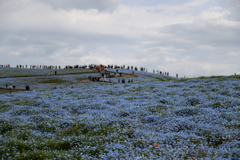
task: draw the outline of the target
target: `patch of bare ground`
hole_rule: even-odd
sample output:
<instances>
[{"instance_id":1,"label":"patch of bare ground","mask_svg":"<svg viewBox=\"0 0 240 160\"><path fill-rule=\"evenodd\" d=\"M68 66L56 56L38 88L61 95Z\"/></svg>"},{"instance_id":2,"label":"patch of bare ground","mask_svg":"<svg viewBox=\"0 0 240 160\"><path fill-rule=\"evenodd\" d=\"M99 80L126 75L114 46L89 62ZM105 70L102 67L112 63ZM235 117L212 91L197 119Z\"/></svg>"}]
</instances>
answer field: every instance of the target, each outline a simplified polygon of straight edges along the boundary
<instances>
[{"instance_id":1,"label":"patch of bare ground","mask_svg":"<svg viewBox=\"0 0 240 160\"><path fill-rule=\"evenodd\" d=\"M10 90L11 89L0 88L0 93L10 93ZM12 92L24 92L26 90L22 89L15 89L11 91Z\"/></svg>"}]
</instances>

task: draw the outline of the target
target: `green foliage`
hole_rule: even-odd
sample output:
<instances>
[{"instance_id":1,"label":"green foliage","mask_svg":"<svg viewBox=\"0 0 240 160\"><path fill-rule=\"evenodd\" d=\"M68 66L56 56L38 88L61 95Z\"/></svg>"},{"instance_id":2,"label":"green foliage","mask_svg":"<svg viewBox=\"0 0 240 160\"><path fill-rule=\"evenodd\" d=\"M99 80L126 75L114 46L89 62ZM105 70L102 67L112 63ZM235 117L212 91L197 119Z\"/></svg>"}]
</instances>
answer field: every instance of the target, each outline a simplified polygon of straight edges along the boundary
<instances>
[{"instance_id":1,"label":"green foliage","mask_svg":"<svg viewBox=\"0 0 240 160\"><path fill-rule=\"evenodd\" d=\"M68 82L68 81L58 78L49 78L49 79L41 81L39 82L42 83L54 83L59 84L63 83Z\"/></svg>"},{"instance_id":2,"label":"green foliage","mask_svg":"<svg viewBox=\"0 0 240 160\"><path fill-rule=\"evenodd\" d=\"M0 94L10 93L9 92L8 90L4 91L6 90L0 90Z\"/></svg>"},{"instance_id":3,"label":"green foliage","mask_svg":"<svg viewBox=\"0 0 240 160\"><path fill-rule=\"evenodd\" d=\"M153 114L156 113L161 114L161 118L162 116L163 118L167 116L167 112L165 111L167 111L167 107L165 106L151 106L147 107L147 110L153 113Z\"/></svg>"},{"instance_id":4,"label":"green foliage","mask_svg":"<svg viewBox=\"0 0 240 160\"><path fill-rule=\"evenodd\" d=\"M15 105L19 105L30 106L35 106L35 101L33 100L31 100L23 98L23 99L18 100L20 101L15 102Z\"/></svg>"},{"instance_id":5,"label":"green foliage","mask_svg":"<svg viewBox=\"0 0 240 160\"><path fill-rule=\"evenodd\" d=\"M0 120L0 133L3 134L7 132L12 130L14 127L14 126L11 122L4 120Z\"/></svg>"},{"instance_id":6,"label":"green foliage","mask_svg":"<svg viewBox=\"0 0 240 160\"><path fill-rule=\"evenodd\" d=\"M195 108L186 108L176 111L175 112L176 115L179 116L192 116L200 114L199 113L199 109Z\"/></svg>"},{"instance_id":7,"label":"green foliage","mask_svg":"<svg viewBox=\"0 0 240 160\"><path fill-rule=\"evenodd\" d=\"M36 127L36 129L41 131L42 132L51 132L55 133L56 131L56 127L53 125L48 124L44 123L38 123L40 124L36 125L35 129Z\"/></svg>"},{"instance_id":8,"label":"green foliage","mask_svg":"<svg viewBox=\"0 0 240 160\"><path fill-rule=\"evenodd\" d=\"M0 102L0 113L3 112L5 112L11 109L12 109L12 105L10 104L5 104Z\"/></svg>"},{"instance_id":9,"label":"green foliage","mask_svg":"<svg viewBox=\"0 0 240 160\"><path fill-rule=\"evenodd\" d=\"M176 82L185 82L191 79L189 78L182 78L174 80Z\"/></svg>"}]
</instances>

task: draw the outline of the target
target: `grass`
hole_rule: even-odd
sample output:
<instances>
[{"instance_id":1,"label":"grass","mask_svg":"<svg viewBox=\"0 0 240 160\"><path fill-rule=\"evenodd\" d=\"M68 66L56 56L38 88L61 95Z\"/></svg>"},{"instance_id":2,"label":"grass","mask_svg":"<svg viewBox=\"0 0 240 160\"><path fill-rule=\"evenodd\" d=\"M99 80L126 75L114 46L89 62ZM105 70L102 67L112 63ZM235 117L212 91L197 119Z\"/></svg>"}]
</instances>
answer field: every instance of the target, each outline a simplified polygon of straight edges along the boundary
<instances>
[{"instance_id":1,"label":"grass","mask_svg":"<svg viewBox=\"0 0 240 160\"><path fill-rule=\"evenodd\" d=\"M160 77L149 75L145 75L143 76L149 77L155 79L152 81L169 81L173 80L173 78L167 77Z\"/></svg>"},{"instance_id":2,"label":"grass","mask_svg":"<svg viewBox=\"0 0 240 160\"><path fill-rule=\"evenodd\" d=\"M55 71L54 69L51 70L49 69L28 69L10 68L1 68L0 71L0 78L6 78L23 77L31 77L46 76L50 76L50 71L53 76ZM57 75L65 75L80 74L93 73L97 73L96 71L88 69L62 69L58 70L55 70L57 71Z\"/></svg>"},{"instance_id":3,"label":"grass","mask_svg":"<svg viewBox=\"0 0 240 160\"><path fill-rule=\"evenodd\" d=\"M8 92L10 91L5 90L7 91L0 90L0 94L10 93Z\"/></svg>"},{"instance_id":4,"label":"grass","mask_svg":"<svg viewBox=\"0 0 240 160\"><path fill-rule=\"evenodd\" d=\"M41 83L52 83L61 84L67 82L69 82L60 78L57 78L53 77L55 78L51 78L38 82Z\"/></svg>"}]
</instances>

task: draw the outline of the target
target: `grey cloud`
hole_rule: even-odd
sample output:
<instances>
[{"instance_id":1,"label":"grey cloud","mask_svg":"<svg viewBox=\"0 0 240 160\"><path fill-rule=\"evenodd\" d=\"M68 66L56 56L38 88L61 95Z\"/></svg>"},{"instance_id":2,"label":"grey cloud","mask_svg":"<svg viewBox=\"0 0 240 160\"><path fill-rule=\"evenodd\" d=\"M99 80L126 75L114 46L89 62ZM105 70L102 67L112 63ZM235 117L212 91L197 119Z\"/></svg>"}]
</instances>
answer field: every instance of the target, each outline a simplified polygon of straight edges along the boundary
<instances>
[{"instance_id":1,"label":"grey cloud","mask_svg":"<svg viewBox=\"0 0 240 160\"><path fill-rule=\"evenodd\" d=\"M171 40L178 39L183 39L188 41L190 43L182 42L176 42L177 46L182 47L184 50L184 47L188 48L195 47L195 46L187 46L191 44L191 45L195 44L196 46L198 45L209 45L213 47L220 48L238 48L238 44L240 41L240 37L238 36L240 32L238 28L234 28L221 25L217 26L209 24L206 23L201 26L193 23L194 24L179 24L175 25L167 26L160 30L160 32L168 33L172 35L173 37ZM167 44L172 44L168 42L167 42Z\"/></svg>"},{"instance_id":2,"label":"grey cloud","mask_svg":"<svg viewBox=\"0 0 240 160\"><path fill-rule=\"evenodd\" d=\"M234 20L240 21L240 0L228 0L227 3L227 8L230 12L230 15L227 17Z\"/></svg>"},{"instance_id":3,"label":"grey cloud","mask_svg":"<svg viewBox=\"0 0 240 160\"><path fill-rule=\"evenodd\" d=\"M54 1L44 0L36 0L36 1L47 4L51 6L55 9L59 9L59 8L67 10L76 9L86 10L91 9L96 9L99 11L111 11L115 9L118 5L119 4L119 0L58 0Z\"/></svg>"},{"instance_id":4,"label":"grey cloud","mask_svg":"<svg viewBox=\"0 0 240 160\"><path fill-rule=\"evenodd\" d=\"M125 38L121 36L113 35L98 34L88 33L83 33L63 32L61 33L57 31L55 32L43 32L31 31L27 31L15 32L8 32L2 33L0 39L1 43L0 47L4 46L6 53L8 53L16 51L20 51L22 56L30 56L33 52L37 54L35 55L44 55L48 56L53 54L58 51L66 48L70 50L78 47L79 46L84 46L90 48L95 48L101 46L108 46L129 45L137 43L133 40ZM27 50L30 48L30 51Z\"/></svg>"}]
</instances>

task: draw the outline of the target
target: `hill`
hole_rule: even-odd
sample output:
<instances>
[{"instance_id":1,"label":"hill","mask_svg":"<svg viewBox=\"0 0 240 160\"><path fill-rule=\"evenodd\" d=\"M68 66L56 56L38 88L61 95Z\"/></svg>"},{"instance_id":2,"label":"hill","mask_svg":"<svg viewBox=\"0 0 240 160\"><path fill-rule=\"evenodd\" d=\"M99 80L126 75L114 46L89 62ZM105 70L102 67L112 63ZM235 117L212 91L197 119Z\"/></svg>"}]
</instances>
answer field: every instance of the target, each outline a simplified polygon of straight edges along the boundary
<instances>
[{"instance_id":1,"label":"hill","mask_svg":"<svg viewBox=\"0 0 240 160\"><path fill-rule=\"evenodd\" d=\"M240 159L239 122L240 118L240 89L239 76L220 77L202 77L190 79L177 79L170 77L143 72L136 72L131 76L131 70L118 70L123 73L122 77L111 78L111 82L97 82L89 81L88 76L100 76L101 74L92 70L85 69L79 70L58 70L57 75L49 75L50 70L33 70L30 74L29 70L1 69L0 85L4 87L6 83L15 85L23 90L26 84L36 91L5 93L0 95L0 152L1 158L24 159L64 159L202 159ZM118 79L124 79L128 80L133 79L133 83L118 83ZM114 70L107 71L112 74Z\"/></svg>"}]
</instances>

